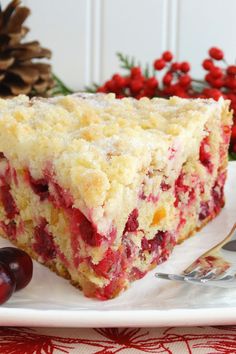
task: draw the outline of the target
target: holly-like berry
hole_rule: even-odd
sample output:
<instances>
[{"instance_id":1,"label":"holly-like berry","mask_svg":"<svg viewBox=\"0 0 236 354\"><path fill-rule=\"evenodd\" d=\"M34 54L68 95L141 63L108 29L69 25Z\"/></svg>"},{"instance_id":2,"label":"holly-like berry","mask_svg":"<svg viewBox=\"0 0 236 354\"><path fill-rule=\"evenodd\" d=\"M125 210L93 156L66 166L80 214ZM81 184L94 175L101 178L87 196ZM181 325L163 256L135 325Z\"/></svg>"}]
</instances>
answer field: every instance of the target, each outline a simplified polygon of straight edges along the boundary
<instances>
[{"instance_id":1,"label":"holly-like berry","mask_svg":"<svg viewBox=\"0 0 236 354\"><path fill-rule=\"evenodd\" d=\"M231 65L229 66L228 66L227 70L227 74L230 75L236 75L236 65Z\"/></svg>"},{"instance_id":2,"label":"holly-like berry","mask_svg":"<svg viewBox=\"0 0 236 354\"><path fill-rule=\"evenodd\" d=\"M133 78L141 77L142 76L142 72L140 67L132 67L130 72L130 76Z\"/></svg>"},{"instance_id":3,"label":"holly-like berry","mask_svg":"<svg viewBox=\"0 0 236 354\"><path fill-rule=\"evenodd\" d=\"M235 90L236 88L236 78L232 77L228 77L225 82L225 86L233 90Z\"/></svg>"},{"instance_id":4,"label":"holly-like berry","mask_svg":"<svg viewBox=\"0 0 236 354\"><path fill-rule=\"evenodd\" d=\"M163 51L162 58L165 60L163 61L170 62L173 58L173 54L169 51L165 51L164 53Z\"/></svg>"},{"instance_id":5,"label":"holly-like berry","mask_svg":"<svg viewBox=\"0 0 236 354\"><path fill-rule=\"evenodd\" d=\"M133 93L137 93L143 88L143 84L142 79L141 81L138 77L137 79L134 79L130 81L130 88Z\"/></svg>"},{"instance_id":6,"label":"holly-like berry","mask_svg":"<svg viewBox=\"0 0 236 354\"><path fill-rule=\"evenodd\" d=\"M166 63L164 59L157 59L155 60L153 65L154 65L155 70L162 70L166 65Z\"/></svg>"},{"instance_id":7,"label":"holly-like berry","mask_svg":"<svg viewBox=\"0 0 236 354\"><path fill-rule=\"evenodd\" d=\"M97 89L97 92L102 93L107 93L108 92L106 87L105 86L105 85L101 86Z\"/></svg>"},{"instance_id":8,"label":"holly-like berry","mask_svg":"<svg viewBox=\"0 0 236 354\"><path fill-rule=\"evenodd\" d=\"M190 64L187 62L182 62L180 65L180 70L184 73L186 73L190 71Z\"/></svg>"},{"instance_id":9,"label":"holly-like berry","mask_svg":"<svg viewBox=\"0 0 236 354\"><path fill-rule=\"evenodd\" d=\"M219 99L222 95L221 91L217 89L213 88L207 88L203 90L203 92L206 96L206 98L212 98L217 101L219 100Z\"/></svg>"},{"instance_id":10,"label":"holly-like berry","mask_svg":"<svg viewBox=\"0 0 236 354\"><path fill-rule=\"evenodd\" d=\"M180 86L185 87L189 86L191 82L191 78L190 76L186 74L187 75L184 75L179 78L179 82Z\"/></svg>"},{"instance_id":11,"label":"holly-like berry","mask_svg":"<svg viewBox=\"0 0 236 354\"><path fill-rule=\"evenodd\" d=\"M126 84L126 79L120 75L118 74L114 74L112 78L112 80L113 80L115 84L118 89L122 89Z\"/></svg>"},{"instance_id":12,"label":"holly-like berry","mask_svg":"<svg viewBox=\"0 0 236 354\"><path fill-rule=\"evenodd\" d=\"M14 291L16 286L16 282L14 277L11 271L7 266L7 265L0 262L0 304L2 304L8 300Z\"/></svg>"},{"instance_id":13,"label":"holly-like berry","mask_svg":"<svg viewBox=\"0 0 236 354\"><path fill-rule=\"evenodd\" d=\"M210 71L211 76L215 79L220 78L223 76L223 73L221 68L213 66Z\"/></svg>"},{"instance_id":14,"label":"holly-like berry","mask_svg":"<svg viewBox=\"0 0 236 354\"><path fill-rule=\"evenodd\" d=\"M216 47L212 47L211 49L210 47L209 54L212 59L218 60L222 60L224 58L224 54L222 50Z\"/></svg>"},{"instance_id":15,"label":"holly-like berry","mask_svg":"<svg viewBox=\"0 0 236 354\"><path fill-rule=\"evenodd\" d=\"M205 59L202 63L202 65L204 69L209 71L210 70L214 67L214 64L212 60L210 59Z\"/></svg>"},{"instance_id":16,"label":"holly-like berry","mask_svg":"<svg viewBox=\"0 0 236 354\"><path fill-rule=\"evenodd\" d=\"M25 252L24 251L17 248L11 247L5 247L0 249L0 262L8 267L11 273L15 280L16 285L15 288L16 291L21 289L25 287L30 281L32 277L33 271L33 264L31 259L29 255Z\"/></svg>"},{"instance_id":17,"label":"holly-like berry","mask_svg":"<svg viewBox=\"0 0 236 354\"><path fill-rule=\"evenodd\" d=\"M173 77L172 73L171 72L167 72L164 76L163 79L163 83L165 86L169 86L171 84Z\"/></svg>"},{"instance_id":18,"label":"holly-like berry","mask_svg":"<svg viewBox=\"0 0 236 354\"><path fill-rule=\"evenodd\" d=\"M222 78L218 78L216 79L212 79L211 82L211 86L215 88L219 88L219 89L223 87L225 83L223 79Z\"/></svg>"},{"instance_id":19,"label":"holly-like berry","mask_svg":"<svg viewBox=\"0 0 236 354\"><path fill-rule=\"evenodd\" d=\"M156 78L155 77L151 77L147 79L145 84L147 88L152 89L156 89L158 85L158 82Z\"/></svg>"},{"instance_id":20,"label":"holly-like berry","mask_svg":"<svg viewBox=\"0 0 236 354\"><path fill-rule=\"evenodd\" d=\"M175 72L179 70L180 70L180 68L181 64L177 62L175 62L171 64L171 71Z\"/></svg>"}]
</instances>

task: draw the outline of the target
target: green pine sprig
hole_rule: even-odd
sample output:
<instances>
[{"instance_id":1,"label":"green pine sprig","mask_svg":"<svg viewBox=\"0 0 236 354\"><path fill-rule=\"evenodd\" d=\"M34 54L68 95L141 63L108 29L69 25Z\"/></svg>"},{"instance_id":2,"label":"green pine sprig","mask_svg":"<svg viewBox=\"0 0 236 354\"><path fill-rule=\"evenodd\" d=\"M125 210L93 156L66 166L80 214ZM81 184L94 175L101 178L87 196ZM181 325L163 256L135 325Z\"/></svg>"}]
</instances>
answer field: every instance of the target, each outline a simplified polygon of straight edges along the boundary
<instances>
[{"instance_id":1,"label":"green pine sprig","mask_svg":"<svg viewBox=\"0 0 236 354\"><path fill-rule=\"evenodd\" d=\"M117 56L120 62L120 67L123 69L129 70L133 68L131 67L134 67L136 63L135 64L135 60L134 57L130 58L127 54L126 56L119 52L118 51Z\"/></svg>"},{"instance_id":2,"label":"green pine sprig","mask_svg":"<svg viewBox=\"0 0 236 354\"><path fill-rule=\"evenodd\" d=\"M72 94L74 91L63 83L62 81L57 75L53 74L53 78L55 83L54 87L50 90L50 95L53 96L60 95L65 95Z\"/></svg>"},{"instance_id":3,"label":"green pine sprig","mask_svg":"<svg viewBox=\"0 0 236 354\"><path fill-rule=\"evenodd\" d=\"M92 93L96 93L98 88L101 86L95 83L92 83L91 86L85 86L85 92Z\"/></svg>"}]
</instances>

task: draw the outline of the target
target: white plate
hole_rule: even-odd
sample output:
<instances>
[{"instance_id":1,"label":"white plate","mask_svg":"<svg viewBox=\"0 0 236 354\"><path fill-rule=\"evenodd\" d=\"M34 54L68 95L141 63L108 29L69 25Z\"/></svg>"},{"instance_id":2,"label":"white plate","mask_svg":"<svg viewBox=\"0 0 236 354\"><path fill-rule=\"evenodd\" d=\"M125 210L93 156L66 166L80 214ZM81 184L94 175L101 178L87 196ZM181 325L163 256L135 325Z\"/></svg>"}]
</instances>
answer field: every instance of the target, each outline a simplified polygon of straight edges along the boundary
<instances>
[{"instance_id":1,"label":"white plate","mask_svg":"<svg viewBox=\"0 0 236 354\"><path fill-rule=\"evenodd\" d=\"M155 326L218 325L236 324L236 288L227 289L199 286L156 279L154 276L155 270L151 272L144 278L132 284L131 288L115 299L104 302L84 298L80 291L71 286L67 281L59 277L41 265L34 263L34 275L30 284L25 289L15 293L9 301L0 307L0 325L11 326L82 327ZM218 242L226 235L236 218L236 162L231 162L229 168L229 174L226 186L226 196L227 200L225 208L217 218L196 235L175 248L171 257L166 263L159 266L158 270L164 272L180 272L198 256ZM0 247L9 245L8 241L0 239Z\"/></svg>"}]
</instances>

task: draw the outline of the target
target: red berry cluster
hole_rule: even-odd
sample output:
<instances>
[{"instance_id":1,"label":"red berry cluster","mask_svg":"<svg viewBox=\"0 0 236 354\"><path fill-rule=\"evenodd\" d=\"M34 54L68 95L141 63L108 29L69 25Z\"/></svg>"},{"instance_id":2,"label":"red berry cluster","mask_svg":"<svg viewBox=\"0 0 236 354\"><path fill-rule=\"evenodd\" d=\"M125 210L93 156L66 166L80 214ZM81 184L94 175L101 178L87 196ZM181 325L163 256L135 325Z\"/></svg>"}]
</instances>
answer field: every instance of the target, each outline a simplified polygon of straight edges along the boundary
<instances>
[{"instance_id":1,"label":"red berry cluster","mask_svg":"<svg viewBox=\"0 0 236 354\"><path fill-rule=\"evenodd\" d=\"M112 75L112 78L96 89L97 92L107 93L111 92L115 93L117 98L132 97L139 99L143 97L164 97L177 96L185 98L212 98L217 101L221 96L231 101L231 107L234 112L234 125L232 130L232 134L230 148L231 152L235 153L236 159L236 65L227 65L225 60L223 51L216 47L209 48L209 57L203 60L202 65L207 72L203 80L196 80L191 77L190 72L191 67L188 61L180 62L173 61L174 57L170 51L166 51L158 58L153 62L153 74L149 75L139 66L135 66L128 62L127 58L119 54L120 59L123 65L122 67L129 70L128 75L123 76L119 74ZM164 73L160 78L160 72Z\"/></svg>"},{"instance_id":2,"label":"red berry cluster","mask_svg":"<svg viewBox=\"0 0 236 354\"><path fill-rule=\"evenodd\" d=\"M115 93L117 98L130 97L130 96L139 99L143 97L154 97L158 87L158 83L157 78L153 76L148 78L144 76L140 67L133 66L130 70L130 75L125 77L118 74L114 74L110 80L109 80L102 86L97 89L97 92L107 93L111 92Z\"/></svg>"}]
</instances>

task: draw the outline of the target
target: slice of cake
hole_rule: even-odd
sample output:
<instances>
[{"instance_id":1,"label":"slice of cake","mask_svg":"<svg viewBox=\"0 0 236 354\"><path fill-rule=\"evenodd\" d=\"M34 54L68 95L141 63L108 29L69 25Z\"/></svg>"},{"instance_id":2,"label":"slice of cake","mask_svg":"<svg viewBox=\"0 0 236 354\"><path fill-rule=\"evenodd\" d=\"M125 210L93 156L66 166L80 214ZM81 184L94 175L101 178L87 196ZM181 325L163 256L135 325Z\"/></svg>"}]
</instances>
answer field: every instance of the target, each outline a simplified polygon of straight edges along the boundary
<instances>
[{"instance_id":1,"label":"slice of cake","mask_svg":"<svg viewBox=\"0 0 236 354\"><path fill-rule=\"evenodd\" d=\"M155 98L151 100L144 98L138 101L130 98L118 100L112 95L76 95L47 99L29 99L23 95L11 100L0 100L0 216L1 234L28 252L37 260L71 281L75 285L81 288L86 296L107 299L114 297L134 280L141 278L151 269L168 258L174 245L186 238L216 216L224 205L223 189L226 177L227 161L227 151L230 137L231 115L228 102L221 99L217 102L210 100L187 100L174 97L168 100Z\"/></svg>"}]
</instances>

